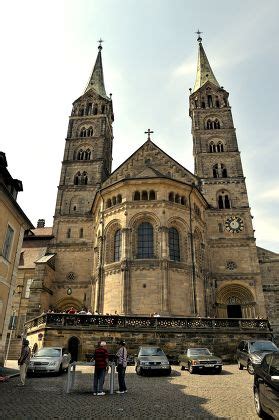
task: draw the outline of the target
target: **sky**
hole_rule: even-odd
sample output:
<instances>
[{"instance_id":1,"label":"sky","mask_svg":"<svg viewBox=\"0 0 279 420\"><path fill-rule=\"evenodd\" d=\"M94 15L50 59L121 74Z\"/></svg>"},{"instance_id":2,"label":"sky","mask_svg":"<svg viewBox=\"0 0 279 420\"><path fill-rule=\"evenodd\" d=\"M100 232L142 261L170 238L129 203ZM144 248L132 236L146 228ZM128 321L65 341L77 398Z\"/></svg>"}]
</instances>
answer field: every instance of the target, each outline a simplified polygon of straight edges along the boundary
<instances>
[{"instance_id":1,"label":"sky","mask_svg":"<svg viewBox=\"0 0 279 420\"><path fill-rule=\"evenodd\" d=\"M104 40L102 53L106 91L112 94L115 118L114 126L113 171L147 140L144 132L149 128L153 130L152 141L190 171L194 171L192 149L191 122L188 111L189 88L194 88L198 48L196 30L202 31L203 45L217 80L230 94L230 100L249 197L257 245L279 253L279 173L278 168L279 146L278 112L279 24L279 2L275 0L236 0L232 2L220 0L203 1L187 0L75 0L19 1L2 3L0 19L1 53L0 82L1 102L1 125L0 150L6 153L8 168L13 177L23 181L24 192L19 193L18 202L35 226L39 218L45 218L47 227L52 225L69 116L73 102L83 93L95 62L99 37Z\"/></svg>"}]
</instances>

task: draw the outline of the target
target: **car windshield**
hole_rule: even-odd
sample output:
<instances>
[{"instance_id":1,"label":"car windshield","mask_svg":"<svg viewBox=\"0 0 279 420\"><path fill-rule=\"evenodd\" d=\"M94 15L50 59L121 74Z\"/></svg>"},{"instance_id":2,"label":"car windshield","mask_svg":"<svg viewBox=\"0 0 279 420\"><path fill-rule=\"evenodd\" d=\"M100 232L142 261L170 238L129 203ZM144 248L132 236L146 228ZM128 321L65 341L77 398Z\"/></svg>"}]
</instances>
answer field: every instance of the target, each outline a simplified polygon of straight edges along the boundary
<instances>
[{"instance_id":1,"label":"car windshield","mask_svg":"<svg viewBox=\"0 0 279 420\"><path fill-rule=\"evenodd\" d=\"M34 356L35 357L59 357L61 354L61 349L55 348L43 348L39 350L38 351Z\"/></svg>"},{"instance_id":2,"label":"car windshield","mask_svg":"<svg viewBox=\"0 0 279 420\"><path fill-rule=\"evenodd\" d=\"M211 354L209 350L206 348L198 348L194 349L190 349L188 350L188 354L189 356L193 356L210 355Z\"/></svg>"},{"instance_id":3,"label":"car windshield","mask_svg":"<svg viewBox=\"0 0 279 420\"><path fill-rule=\"evenodd\" d=\"M251 342L251 350L252 352L261 351L278 351L278 349L274 343L270 341L254 341L256 342Z\"/></svg>"},{"instance_id":4,"label":"car windshield","mask_svg":"<svg viewBox=\"0 0 279 420\"><path fill-rule=\"evenodd\" d=\"M152 348L154 347L150 348L141 348L139 352L139 356L164 356L164 353L161 348L156 347Z\"/></svg>"}]
</instances>

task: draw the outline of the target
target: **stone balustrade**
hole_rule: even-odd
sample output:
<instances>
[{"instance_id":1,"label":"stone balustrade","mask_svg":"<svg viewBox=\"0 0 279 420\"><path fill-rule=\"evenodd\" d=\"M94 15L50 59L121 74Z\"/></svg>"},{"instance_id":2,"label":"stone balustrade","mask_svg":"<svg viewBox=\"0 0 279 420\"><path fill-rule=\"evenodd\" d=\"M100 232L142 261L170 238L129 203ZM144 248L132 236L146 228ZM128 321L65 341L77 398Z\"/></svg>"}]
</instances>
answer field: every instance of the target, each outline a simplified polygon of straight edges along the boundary
<instances>
[{"instance_id":1,"label":"stone balustrade","mask_svg":"<svg viewBox=\"0 0 279 420\"><path fill-rule=\"evenodd\" d=\"M25 327L28 332L35 328L63 328L90 329L90 328L102 330L131 330L172 331L211 330L224 330L231 331L236 330L262 332L269 332L268 319L255 319L215 318L189 317L162 317L130 316L69 314L59 313L47 313L26 322Z\"/></svg>"}]
</instances>

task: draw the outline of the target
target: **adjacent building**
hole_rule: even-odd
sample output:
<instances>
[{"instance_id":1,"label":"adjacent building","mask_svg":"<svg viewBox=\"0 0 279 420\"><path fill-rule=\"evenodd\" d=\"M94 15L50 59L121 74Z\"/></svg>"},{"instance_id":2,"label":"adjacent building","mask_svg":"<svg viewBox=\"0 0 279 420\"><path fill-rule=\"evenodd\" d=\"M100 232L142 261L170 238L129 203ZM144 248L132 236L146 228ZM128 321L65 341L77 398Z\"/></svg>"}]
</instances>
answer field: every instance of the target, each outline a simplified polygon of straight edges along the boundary
<instances>
[{"instance_id":1,"label":"adjacent building","mask_svg":"<svg viewBox=\"0 0 279 420\"><path fill-rule=\"evenodd\" d=\"M15 310L12 306L12 300L15 292L17 271L22 243L25 230L33 228L32 224L16 201L18 192L23 191L22 182L12 177L7 168L7 162L5 153L0 152L0 242L0 364L3 364L4 361L7 336L9 329L14 327L16 316Z\"/></svg>"}]
</instances>

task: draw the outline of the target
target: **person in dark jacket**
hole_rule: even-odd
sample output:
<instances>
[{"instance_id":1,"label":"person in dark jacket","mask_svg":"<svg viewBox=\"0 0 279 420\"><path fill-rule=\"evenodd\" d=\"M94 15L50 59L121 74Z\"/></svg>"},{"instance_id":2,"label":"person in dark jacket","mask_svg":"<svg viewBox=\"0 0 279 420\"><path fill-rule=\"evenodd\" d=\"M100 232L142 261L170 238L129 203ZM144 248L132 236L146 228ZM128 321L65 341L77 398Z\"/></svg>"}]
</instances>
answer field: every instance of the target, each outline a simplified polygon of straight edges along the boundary
<instances>
[{"instance_id":1,"label":"person in dark jacket","mask_svg":"<svg viewBox=\"0 0 279 420\"><path fill-rule=\"evenodd\" d=\"M26 375L28 366L30 362L31 352L31 350L29 346L29 341L25 339L23 339L22 347L20 356L18 360L18 364L20 368L20 376L21 384L20 382L19 386L24 386L25 384Z\"/></svg>"},{"instance_id":2,"label":"person in dark jacket","mask_svg":"<svg viewBox=\"0 0 279 420\"><path fill-rule=\"evenodd\" d=\"M108 364L108 352L106 348L106 343L105 341L101 341L96 349L94 355L95 364L94 379L93 395L103 396L106 393L103 391L103 387L105 378L106 371Z\"/></svg>"}]
</instances>

